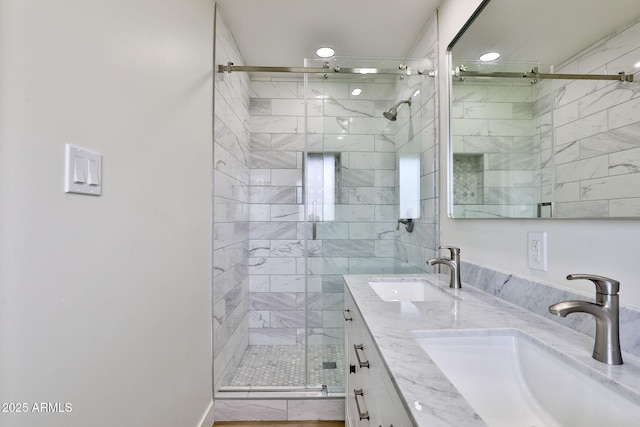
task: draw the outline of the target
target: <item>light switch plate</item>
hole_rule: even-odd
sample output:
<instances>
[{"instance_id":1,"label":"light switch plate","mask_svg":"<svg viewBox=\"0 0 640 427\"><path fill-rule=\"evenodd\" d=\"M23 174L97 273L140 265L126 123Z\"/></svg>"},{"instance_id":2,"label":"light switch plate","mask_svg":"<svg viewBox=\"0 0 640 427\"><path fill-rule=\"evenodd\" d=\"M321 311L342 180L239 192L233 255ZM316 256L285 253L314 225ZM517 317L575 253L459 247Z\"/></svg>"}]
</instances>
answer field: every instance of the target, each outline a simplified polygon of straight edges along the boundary
<instances>
[{"instance_id":1,"label":"light switch plate","mask_svg":"<svg viewBox=\"0 0 640 427\"><path fill-rule=\"evenodd\" d=\"M547 271L547 257L546 232L528 232L528 264L530 268L545 271Z\"/></svg>"},{"instance_id":2,"label":"light switch plate","mask_svg":"<svg viewBox=\"0 0 640 427\"><path fill-rule=\"evenodd\" d=\"M65 192L100 196L102 187L101 172L101 162L102 158L101 154L67 144L65 146Z\"/></svg>"}]
</instances>

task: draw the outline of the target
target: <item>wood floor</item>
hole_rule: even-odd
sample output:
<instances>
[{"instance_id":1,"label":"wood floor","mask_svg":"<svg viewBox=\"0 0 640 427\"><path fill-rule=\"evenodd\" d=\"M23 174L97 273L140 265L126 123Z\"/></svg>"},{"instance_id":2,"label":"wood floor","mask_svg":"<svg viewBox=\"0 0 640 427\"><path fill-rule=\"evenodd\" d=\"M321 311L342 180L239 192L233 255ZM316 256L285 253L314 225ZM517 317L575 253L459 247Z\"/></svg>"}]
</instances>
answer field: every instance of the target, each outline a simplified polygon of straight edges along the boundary
<instances>
[{"instance_id":1,"label":"wood floor","mask_svg":"<svg viewBox=\"0 0 640 427\"><path fill-rule=\"evenodd\" d=\"M231 422L230 421L224 422L215 422L213 427L229 426L242 427L277 427L281 426L292 427L344 427L345 423L342 421L252 421L239 422L235 421Z\"/></svg>"}]
</instances>

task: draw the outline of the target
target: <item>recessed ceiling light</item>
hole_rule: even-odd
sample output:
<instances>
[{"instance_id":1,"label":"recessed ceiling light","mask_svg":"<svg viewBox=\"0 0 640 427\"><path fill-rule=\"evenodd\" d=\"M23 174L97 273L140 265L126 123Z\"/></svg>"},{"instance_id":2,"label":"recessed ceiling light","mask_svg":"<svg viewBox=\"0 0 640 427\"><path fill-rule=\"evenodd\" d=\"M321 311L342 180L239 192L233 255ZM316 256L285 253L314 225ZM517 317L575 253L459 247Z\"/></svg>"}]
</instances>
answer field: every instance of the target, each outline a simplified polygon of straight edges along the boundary
<instances>
[{"instance_id":1,"label":"recessed ceiling light","mask_svg":"<svg viewBox=\"0 0 640 427\"><path fill-rule=\"evenodd\" d=\"M322 47L318 49L317 48L316 55L319 57L324 58L328 58L333 57L335 54L335 50L329 47Z\"/></svg>"},{"instance_id":2,"label":"recessed ceiling light","mask_svg":"<svg viewBox=\"0 0 640 427\"><path fill-rule=\"evenodd\" d=\"M362 89L358 88L356 88L352 90L351 95L355 96L359 96L362 92Z\"/></svg>"},{"instance_id":3,"label":"recessed ceiling light","mask_svg":"<svg viewBox=\"0 0 640 427\"><path fill-rule=\"evenodd\" d=\"M640 68L640 62L638 62L634 64L635 69L636 68Z\"/></svg>"},{"instance_id":4,"label":"recessed ceiling light","mask_svg":"<svg viewBox=\"0 0 640 427\"><path fill-rule=\"evenodd\" d=\"M499 58L500 56L501 55L497 52L489 52L480 56L480 61L487 62L493 61Z\"/></svg>"}]
</instances>

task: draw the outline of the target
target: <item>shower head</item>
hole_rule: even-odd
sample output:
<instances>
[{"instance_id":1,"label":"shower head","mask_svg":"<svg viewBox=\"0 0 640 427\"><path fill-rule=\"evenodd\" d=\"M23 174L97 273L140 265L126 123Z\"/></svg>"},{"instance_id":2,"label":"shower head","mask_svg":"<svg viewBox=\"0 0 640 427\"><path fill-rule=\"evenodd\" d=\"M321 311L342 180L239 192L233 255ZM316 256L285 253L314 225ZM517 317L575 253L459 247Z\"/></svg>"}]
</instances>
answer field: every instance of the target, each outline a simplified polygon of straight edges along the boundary
<instances>
[{"instance_id":1,"label":"shower head","mask_svg":"<svg viewBox=\"0 0 640 427\"><path fill-rule=\"evenodd\" d=\"M400 105L404 103L407 103L410 107L412 102L412 98L408 98L410 99L400 101L392 107L387 110L383 112L383 116L387 119L391 121L396 121L397 117L397 110Z\"/></svg>"}]
</instances>

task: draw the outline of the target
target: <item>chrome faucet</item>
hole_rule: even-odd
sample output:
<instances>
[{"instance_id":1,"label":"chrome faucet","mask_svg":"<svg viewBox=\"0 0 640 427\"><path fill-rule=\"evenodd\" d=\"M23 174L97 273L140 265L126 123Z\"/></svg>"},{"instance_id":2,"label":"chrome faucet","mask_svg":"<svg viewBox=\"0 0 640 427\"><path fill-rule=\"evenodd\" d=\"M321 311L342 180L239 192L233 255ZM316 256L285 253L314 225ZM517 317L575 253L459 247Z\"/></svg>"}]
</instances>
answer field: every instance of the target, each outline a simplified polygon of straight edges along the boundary
<instances>
[{"instance_id":1,"label":"chrome faucet","mask_svg":"<svg viewBox=\"0 0 640 427\"><path fill-rule=\"evenodd\" d=\"M448 266L451 270L450 277L450 288L461 289L460 268L460 249L456 247L450 246L439 246L439 249L448 249L450 252L450 259L444 258L436 258L430 259L426 261L427 264L432 266L438 264L443 264Z\"/></svg>"},{"instance_id":2,"label":"chrome faucet","mask_svg":"<svg viewBox=\"0 0 640 427\"><path fill-rule=\"evenodd\" d=\"M593 358L601 362L613 365L619 365L623 364L621 353L619 338L619 281L600 276L581 274L569 274L567 280L583 279L590 280L596 285L596 303L586 301L576 300L563 301L550 306L549 311L553 314L563 317L576 312L583 312L593 315L596 320L596 331Z\"/></svg>"}]
</instances>

